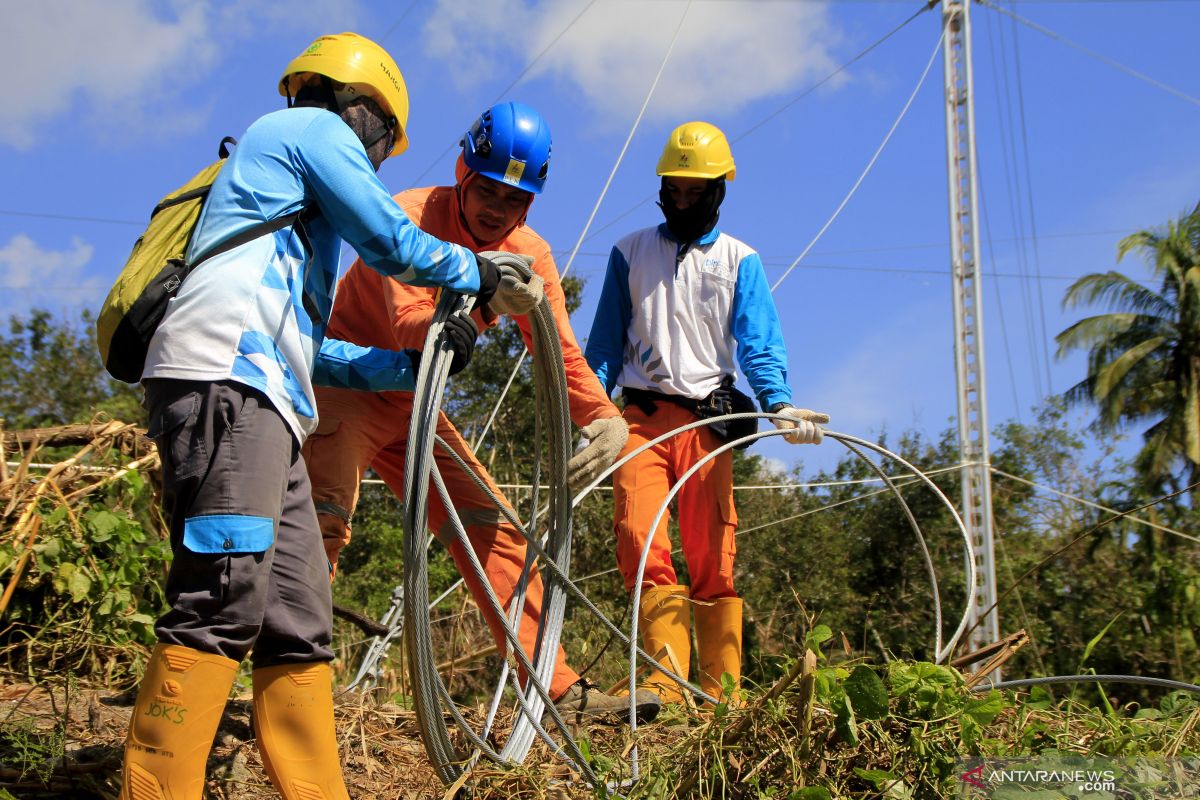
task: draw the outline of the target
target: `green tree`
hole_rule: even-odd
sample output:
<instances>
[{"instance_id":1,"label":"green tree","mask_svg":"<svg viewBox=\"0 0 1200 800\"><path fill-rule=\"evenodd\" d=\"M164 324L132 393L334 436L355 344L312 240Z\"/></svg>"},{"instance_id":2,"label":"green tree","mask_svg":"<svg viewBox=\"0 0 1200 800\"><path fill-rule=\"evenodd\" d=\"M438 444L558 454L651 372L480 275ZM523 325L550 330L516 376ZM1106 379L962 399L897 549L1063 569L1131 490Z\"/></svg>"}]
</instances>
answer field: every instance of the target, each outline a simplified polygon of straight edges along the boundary
<instances>
[{"instance_id":1,"label":"green tree","mask_svg":"<svg viewBox=\"0 0 1200 800\"><path fill-rule=\"evenodd\" d=\"M144 417L138 388L112 380L105 372L100 360L94 338L94 317L85 310L76 324L66 319L55 319L47 309L32 309L27 317L10 316L8 336L0 336L0 417L8 429L41 427L88 421L99 411L126 422L142 422Z\"/></svg>"},{"instance_id":2,"label":"green tree","mask_svg":"<svg viewBox=\"0 0 1200 800\"><path fill-rule=\"evenodd\" d=\"M1178 476L1193 484L1200 480L1200 204L1190 213L1168 223L1164 229L1142 230L1120 240L1117 260L1136 250L1147 262L1159 287L1147 286L1114 270L1082 276L1066 291L1064 307L1100 303L1114 310L1077 321L1057 336L1060 356L1075 350L1087 350L1088 375L1065 393L1069 403L1095 403L1099 413L1095 423L1101 432L1115 431L1124 425L1150 424L1143 434L1144 445L1136 459L1137 470L1149 487L1175 486Z\"/></svg>"}]
</instances>

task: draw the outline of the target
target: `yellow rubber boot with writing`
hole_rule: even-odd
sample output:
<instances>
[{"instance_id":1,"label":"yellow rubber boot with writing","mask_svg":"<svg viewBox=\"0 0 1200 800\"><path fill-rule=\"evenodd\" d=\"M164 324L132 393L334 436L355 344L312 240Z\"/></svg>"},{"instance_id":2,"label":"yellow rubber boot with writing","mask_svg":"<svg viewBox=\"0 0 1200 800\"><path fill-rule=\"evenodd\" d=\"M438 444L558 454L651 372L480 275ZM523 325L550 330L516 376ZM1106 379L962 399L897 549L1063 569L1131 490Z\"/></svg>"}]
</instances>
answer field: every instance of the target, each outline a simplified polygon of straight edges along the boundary
<instances>
[{"instance_id":1,"label":"yellow rubber boot with writing","mask_svg":"<svg viewBox=\"0 0 1200 800\"><path fill-rule=\"evenodd\" d=\"M687 680L690 667L691 651L691 620L688 596L688 587L679 585L653 586L643 591L640 604L639 624L645 651L666 668ZM683 695L678 684L671 678L651 668L644 687L658 694L664 703L679 703L683 701Z\"/></svg>"},{"instance_id":2,"label":"yellow rubber boot with writing","mask_svg":"<svg viewBox=\"0 0 1200 800\"><path fill-rule=\"evenodd\" d=\"M334 723L331 668L327 662L282 664L253 671L254 729L265 768L272 783L285 800L349 800L342 773Z\"/></svg>"},{"instance_id":3,"label":"yellow rubber boot with writing","mask_svg":"<svg viewBox=\"0 0 1200 800\"><path fill-rule=\"evenodd\" d=\"M125 746L121 800L200 800L204 790L206 761L238 667L238 661L176 645L159 644L154 648L132 713Z\"/></svg>"},{"instance_id":4,"label":"yellow rubber boot with writing","mask_svg":"<svg viewBox=\"0 0 1200 800\"><path fill-rule=\"evenodd\" d=\"M706 693L721 700L736 702L740 699L737 689L741 678L743 600L735 596L708 601L695 601L693 608L695 619L700 688ZM722 697L721 677L725 672L732 676L734 684L733 696Z\"/></svg>"}]
</instances>

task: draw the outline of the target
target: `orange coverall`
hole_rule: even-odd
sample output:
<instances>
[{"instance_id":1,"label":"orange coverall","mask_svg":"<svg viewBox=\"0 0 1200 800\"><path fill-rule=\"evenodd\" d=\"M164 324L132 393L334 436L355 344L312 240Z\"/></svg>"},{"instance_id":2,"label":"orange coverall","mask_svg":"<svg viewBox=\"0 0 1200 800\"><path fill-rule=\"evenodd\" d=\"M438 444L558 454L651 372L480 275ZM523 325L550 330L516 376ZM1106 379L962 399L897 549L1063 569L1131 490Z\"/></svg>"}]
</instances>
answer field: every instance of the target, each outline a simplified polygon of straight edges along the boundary
<instances>
[{"instance_id":1,"label":"orange coverall","mask_svg":"<svg viewBox=\"0 0 1200 800\"><path fill-rule=\"evenodd\" d=\"M303 454L307 463L324 544L331 566L335 570L339 551L350 540L352 517L364 471L370 466L397 496L403 498L403 474L413 393L396 391L374 393L318 387L316 391L320 424L304 445ZM544 293L556 318L565 363L571 419L578 426L619 414L588 365L572 332L557 269L547 242L522 223L497 242L477 245L461 215L456 186L411 189L394 197L413 222L431 234L476 250L500 250L534 256L533 270L544 279ZM327 335L358 344L391 349L422 348L435 307L435 290L403 284L380 275L356 260L340 284ZM474 550L502 607L508 605L525 562L526 541L440 447L433 454ZM449 549L502 652L507 651L501 620L493 618L486 600L486 591L475 579L459 543ZM518 635L527 653L533 652L543 593L540 576L534 574L529 582ZM499 497L504 496L445 414L441 414L437 432ZM554 700L579 679L559 647L549 695ZM445 544L451 534L447 512L431 487L428 525ZM532 348L532 326L526 315L513 316L528 346ZM477 310L472 316L481 330L488 326ZM459 181L467 173L459 159Z\"/></svg>"}]
</instances>

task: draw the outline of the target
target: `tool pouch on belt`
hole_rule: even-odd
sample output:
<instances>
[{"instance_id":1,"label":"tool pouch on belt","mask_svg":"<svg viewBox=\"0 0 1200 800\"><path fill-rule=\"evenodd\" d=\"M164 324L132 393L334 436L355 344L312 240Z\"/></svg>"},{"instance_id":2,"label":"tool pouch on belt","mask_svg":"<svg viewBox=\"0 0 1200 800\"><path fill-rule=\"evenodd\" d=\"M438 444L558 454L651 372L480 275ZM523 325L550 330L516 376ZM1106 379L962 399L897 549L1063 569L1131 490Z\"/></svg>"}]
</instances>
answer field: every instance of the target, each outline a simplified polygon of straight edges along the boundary
<instances>
[{"instance_id":1,"label":"tool pouch on belt","mask_svg":"<svg viewBox=\"0 0 1200 800\"><path fill-rule=\"evenodd\" d=\"M711 394L700 400L646 390L623 387L622 394L628 403L635 405L647 415L653 415L659 402L668 402L686 408L704 419L739 413L754 413L756 409L753 399L734 387L734 378L727 375ZM707 426L722 442L730 442L756 433L758 429L758 418L748 417L740 419L720 421ZM752 442L738 444L735 449L746 449Z\"/></svg>"}]
</instances>

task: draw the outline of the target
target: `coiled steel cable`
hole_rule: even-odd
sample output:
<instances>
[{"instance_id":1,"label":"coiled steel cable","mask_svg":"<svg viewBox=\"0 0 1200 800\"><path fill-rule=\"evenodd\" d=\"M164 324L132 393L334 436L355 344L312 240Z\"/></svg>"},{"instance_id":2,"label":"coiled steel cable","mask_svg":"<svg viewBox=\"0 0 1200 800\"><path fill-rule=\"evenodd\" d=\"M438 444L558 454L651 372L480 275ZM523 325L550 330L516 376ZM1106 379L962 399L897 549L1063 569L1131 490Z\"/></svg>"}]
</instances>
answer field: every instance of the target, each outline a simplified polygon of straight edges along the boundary
<instances>
[{"instance_id":1,"label":"coiled steel cable","mask_svg":"<svg viewBox=\"0 0 1200 800\"><path fill-rule=\"evenodd\" d=\"M535 348L534 372L537 397L537 444L546 439L550 488L546 518L550 527L545 550L538 546L536 553L554 567L545 574L542 612L533 660L525 653L511 624L504 626L509 651L529 678L517 697L522 713L499 754L472 731L455 707L437 669L426 602L429 595L426 528L429 485L433 482L448 510L454 535L468 554L469 565L485 589L491 610L502 619L514 619L519 613L533 560L529 557L519 582L513 618L505 614L485 577L432 458L436 427L452 353L441 332L450 314L469 312L474 299L443 291L427 335L416 383L405 468L405 499L404 641L413 677L413 701L426 750L440 778L448 784L459 778L465 759L452 745L442 712L443 704L478 751L495 759L522 761L537 734L554 744L536 722L544 710L557 719L545 689L552 676L565 613L566 589L557 577L569 569L572 529L570 491L564 476L571 451L571 430L564 365L553 311L545 300L530 314ZM564 754L590 782L599 782L572 738L567 736ZM528 281L532 273L523 260L514 256L498 256L496 264ZM528 541L538 515L536 494L530 526L516 525ZM496 693L503 690L503 677Z\"/></svg>"}]
</instances>

